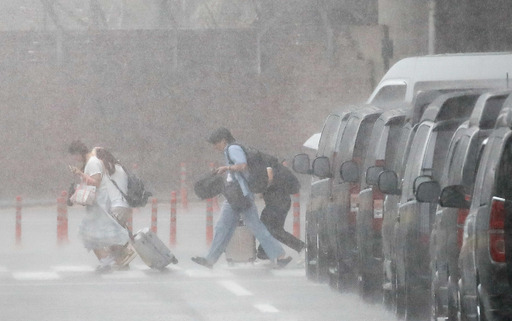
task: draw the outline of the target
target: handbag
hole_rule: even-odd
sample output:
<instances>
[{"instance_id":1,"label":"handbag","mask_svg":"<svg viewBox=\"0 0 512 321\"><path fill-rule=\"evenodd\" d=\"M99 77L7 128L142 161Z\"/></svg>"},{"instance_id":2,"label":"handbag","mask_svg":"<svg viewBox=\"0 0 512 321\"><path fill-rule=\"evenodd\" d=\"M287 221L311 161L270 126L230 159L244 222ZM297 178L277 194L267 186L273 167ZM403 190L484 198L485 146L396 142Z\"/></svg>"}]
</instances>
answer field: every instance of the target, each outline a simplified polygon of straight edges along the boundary
<instances>
[{"instance_id":1,"label":"handbag","mask_svg":"<svg viewBox=\"0 0 512 321\"><path fill-rule=\"evenodd\" d=\"M96 199L96 186L83 184L78 184L76 187L75 191L71 197L70 199L73 204L84 205L93 205Z\"/></svg>"},{"instance_id":2,"label":"handbag","mask_svg":"<svg viewBox=\"0 0 512 321\"><path fill-rule=\"evenodd\" d=\"M230 205L232 209L238 212L244 211L252 206L251 200L247 197L243 195L243 192L237 180L235 178L232 182L225 182L223 194L227 201Z\"/></svg>"},{"instance_id":3,"label":"handbag","mask_svg":"<svg viewBox=\"0 0 512 321\"><path fill-rule=\"evenodd\" d=\"M224 186L223 179L222 175L220 175L214 172L211 172L204 175L198 180L194 184L194 189L195 193L199 198L204 199L209 199L214 197L222 193Z\"/></svg>"}]
</instances>

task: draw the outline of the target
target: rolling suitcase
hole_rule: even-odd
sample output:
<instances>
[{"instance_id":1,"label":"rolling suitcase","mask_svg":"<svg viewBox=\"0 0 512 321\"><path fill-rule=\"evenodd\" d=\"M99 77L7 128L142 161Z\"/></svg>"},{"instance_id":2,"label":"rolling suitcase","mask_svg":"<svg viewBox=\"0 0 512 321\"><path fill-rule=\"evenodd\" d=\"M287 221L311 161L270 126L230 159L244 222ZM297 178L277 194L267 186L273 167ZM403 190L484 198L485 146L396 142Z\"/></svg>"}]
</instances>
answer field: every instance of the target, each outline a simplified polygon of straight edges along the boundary
<instances>
[{"instance_id":1,"label":"rolling suitcase","mask_svg":"<svg viewBox=\"0 0 512 321\"><path fill-rule=\"evenodd\" d=\"M153 269L161 270L171 263L175 264L179 263L177 259L171 252L167 246L160 240L156 234L146 227L140 230L131 237L131 244L144 263Z\"/></svg>"},{"instance_id":2,"label":"rolling suitcase","mask_svg":"<svg viewBox=\"0 0 512 321\"><path fill-rule=\"evenodd\" d=\"M241 220L239 226L237 226L231 239L226 248L225 253L226 258L227 262L231 265L235 263L243 263L254 262L256 258L256 245L255 238L251 231L243 223Z\"/></svg>"}]
</instances>

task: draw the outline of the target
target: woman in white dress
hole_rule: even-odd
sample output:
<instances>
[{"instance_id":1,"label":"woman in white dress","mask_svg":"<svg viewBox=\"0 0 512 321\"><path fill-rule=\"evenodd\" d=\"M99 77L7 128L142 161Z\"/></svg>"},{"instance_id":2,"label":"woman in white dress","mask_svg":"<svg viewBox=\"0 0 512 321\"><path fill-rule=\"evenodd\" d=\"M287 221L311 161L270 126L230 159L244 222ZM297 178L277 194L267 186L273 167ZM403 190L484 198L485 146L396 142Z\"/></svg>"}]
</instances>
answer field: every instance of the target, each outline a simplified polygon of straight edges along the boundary
<instances>
[{"instance_id":1,"label":"woman in white dress","mask_svg":"<svg viewBox=\"0 0 512 321\"><path fill-rule=\"evenodd\" d=\"M110 212L119 222L123 226L131 230L131 225L133 213L133 209L129 205L125 196L127 194L128 184L128 176L119 162L107 149L100 147L96 147L93 151L97 158L101 160L106 171L106 176L105 180L107 184L107 190L111 203ZM116 263L119 268L124 268L128 267L128 264L136 255L135 251L130 247L129 242L123 246L116 245L111 248L113 253L116 258Z\"/></svg>"},{"instance_id":2,"label":"woman in white dress","mask_svg":"<svg viewBox=\"0 0 512 321\"><path fill-rule=\"evenodd\" d=\"M76 161L82 162L84 166L83 170L72 166L71 169L73 173L80 177L82 183L96 186L96 199L93 205L86 206L86 214L79 227L79 234L86 249L93 251L99 260L100 264L97 269L98 272L106 272L110 271L115 261L110 249L114 245L124 246L129 241L128 232L124 229L110 217L108 213L110 209L110 201L107 189L107 181L104 177L105 173L105 169L102 162L80 141L73 141L69 148L69 153L74 156Z\"/></svg>"}]
</instances>

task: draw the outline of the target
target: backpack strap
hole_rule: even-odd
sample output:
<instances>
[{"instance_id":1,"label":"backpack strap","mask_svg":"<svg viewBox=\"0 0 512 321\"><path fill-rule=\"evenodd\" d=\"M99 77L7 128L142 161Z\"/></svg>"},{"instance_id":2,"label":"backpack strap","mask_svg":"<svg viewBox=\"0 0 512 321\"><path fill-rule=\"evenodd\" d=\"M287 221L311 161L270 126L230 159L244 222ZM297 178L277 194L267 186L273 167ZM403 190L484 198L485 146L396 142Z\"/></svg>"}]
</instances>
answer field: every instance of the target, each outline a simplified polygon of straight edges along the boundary
<instances>
[{"instance_id":1,"label":"backpack strap","mask_svg":"<svg viewBox=\"0 0 512 321\"><path fill-rule=\"evenodd\" d=\"M128 197L126 193L123 192L115 181L115 180L110 177L110 175L107 175L107 176L109 179L119 191L122 195L125 201L127 201ZM119 164L124 171L127 176L128 174L126 170L122 164Z\"/></svg>"},{"instance_id":2,"label":"backpack strap","mask_svg":"<svg viewBox=\"0 0 512 321\"><path fill-rule=\"evenodd\" d=\"M239 146L243 151L247 158L247 153L245 149L242 145L238 144L228 144L226 151L226 154L228 159L228 163L232 165L234 165L235 164L231 158L229 154L229 147L235 145L235 146ZM247 161L247 159L245 160Z\"/></svg>"}]
</instances>

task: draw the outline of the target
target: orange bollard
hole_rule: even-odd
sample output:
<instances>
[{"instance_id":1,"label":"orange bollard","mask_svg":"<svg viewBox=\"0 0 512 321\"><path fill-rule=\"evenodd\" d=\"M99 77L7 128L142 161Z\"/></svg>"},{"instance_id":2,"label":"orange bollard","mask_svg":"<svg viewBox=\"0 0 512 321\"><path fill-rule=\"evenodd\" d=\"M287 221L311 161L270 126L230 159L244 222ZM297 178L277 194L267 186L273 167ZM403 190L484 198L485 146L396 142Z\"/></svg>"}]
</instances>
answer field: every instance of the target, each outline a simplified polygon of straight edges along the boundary
<instances>
[{"instance_id":1,"label":"orange bollard","mask_svg":"<svg viewBox=\"0 0 512 321\"><path fill-rule=\"evenodd\" d=\"M156 198L152 198L152 204L151 223L151 231L155 233L157 233L157 200Z\"/></svg>"},{"instance_id":2,"label":"orange bollard","mask_svg":"<svg viewBox=\"0 0 512 321\"><path fill-rule=\"evenodd\" d=\"M292 195L292 199L293 201L292 205L293 209L293 234L295 237L300 239L300 194L298 193Z\"/></svg>"},{"instance_id":3,"label":"orange bollard","mask_svg":"<svg viewBox=\"0 0 512 321\"><path fill-rule=\"evenodd\" d=\"M169 242L171 246L175 246L176 244L176 230L177 224L176 211L177 195L176 191L172 191L171 193L170 210L170 238Z\"/></svg>"},{"instance_id":4,"label":"orange bollard","mask_svg":"<svg viewBox=\"0 0 512 321\"><path fill-rule=\"evenodd\" d=\"M211 245L213 238L213 208L212 203L213 203L212 199L207 199L206 214L206 242L208 246Z\"/></svg>"},{"instance_id":5,"label":"orange bollard","mask_svg":"<svg viewBox=\"0 0 512 321\"><path fill-rule=\"evenodd\" d=\"M180 165L180 179L181 191L180 190L181 197L181 204L183 209L187 210L188 208L188 198L186 184L186 164L187 163L183 162Z\"/></svg>"},{"instance_id":6,"label":"orange bollard","mask_svg":"<svg viewBox=\"0 0 512 321\"><path fill-rule=\"evenodd\" d=\"M68 224L67 201L67 191L62 191L60 196L57 200L57 243L62 244L69 241L68 236Z\"/></svg>"},{"instance_id":7,"label":"orange bollard","mask_svg":"<svg viewBox=\"0 0 512 321\"><path fill-rule=\"evenodd\" d=\"M21 244L21 238L22 234L21 223L22 217L21 213L22 205L22 200L21 196L17 196L16 199L16 223L15 232L16 244L19 245Z\"/></svg>"}]
</instances>

